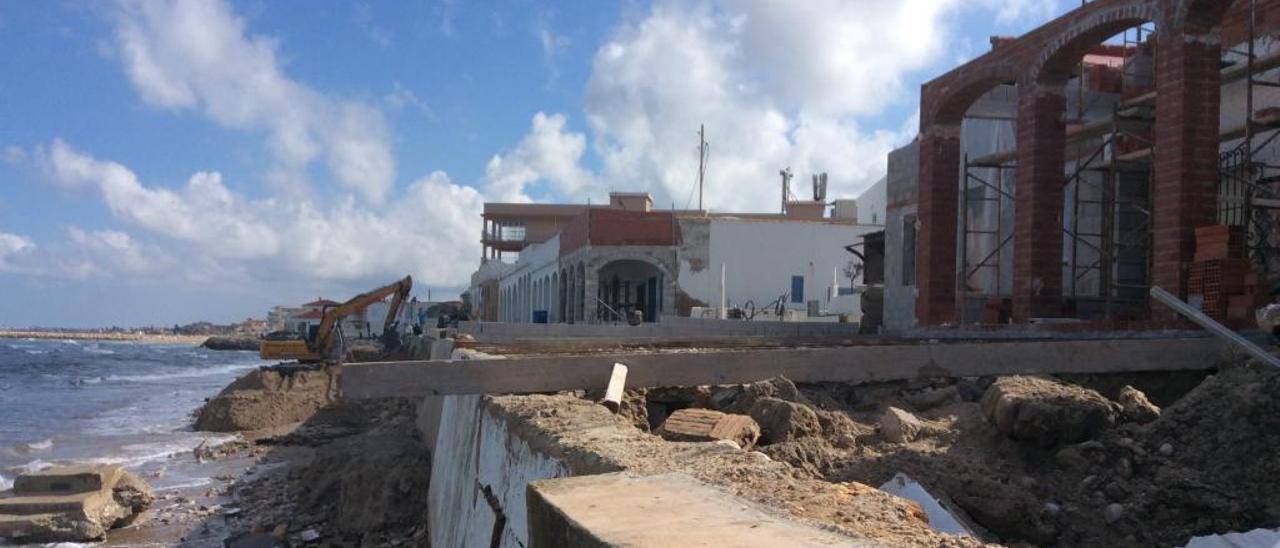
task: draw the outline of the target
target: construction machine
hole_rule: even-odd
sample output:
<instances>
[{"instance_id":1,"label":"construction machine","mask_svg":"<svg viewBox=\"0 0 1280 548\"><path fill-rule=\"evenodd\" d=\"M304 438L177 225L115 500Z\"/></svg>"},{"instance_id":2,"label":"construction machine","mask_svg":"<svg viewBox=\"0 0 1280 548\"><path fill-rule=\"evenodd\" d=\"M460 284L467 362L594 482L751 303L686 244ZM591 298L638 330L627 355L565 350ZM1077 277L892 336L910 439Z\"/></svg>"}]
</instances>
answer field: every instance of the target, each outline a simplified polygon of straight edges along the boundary
<instances>
[{"instance_id":1,"label":"construction machine","mask_svg":"<svg viewBox=\"0 0 1280 548\"><path fill-rule=\"evenodd\" d=\"M389 295L393 295L384 323L383 334L383 345L392 351L400 340L395 330L399 311L412 289L412 276L407 276L398 281L356 296L345 302L335 306L325 306L322 310L322 319L318 327L294 338L281 340L268 338L261 343L260 355L263 360L297 360L304 363L315 363L325 361L336 362L341 360L343 352L342 345L337 344L343 336L338 324L342 319L384 299Z\"/></svg>"}]
</instances>

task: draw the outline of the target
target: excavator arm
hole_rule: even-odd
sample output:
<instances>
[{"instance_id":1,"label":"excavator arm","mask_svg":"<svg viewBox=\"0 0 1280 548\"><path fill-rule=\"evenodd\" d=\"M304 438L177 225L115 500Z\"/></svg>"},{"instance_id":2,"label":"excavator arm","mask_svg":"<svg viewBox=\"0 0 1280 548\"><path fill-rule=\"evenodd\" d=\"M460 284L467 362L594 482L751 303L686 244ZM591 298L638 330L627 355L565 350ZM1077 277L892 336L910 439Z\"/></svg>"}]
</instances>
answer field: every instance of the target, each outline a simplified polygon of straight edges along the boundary
<instances>
[{"instance_id":1,"label":"excavator arm","mask_svg":"<svg viewBox=\"0 0 1280 548\"><path fill-rule=\"evenodd\" d=\"M347 316L364 309L373 303L383 300L389 295L394 295L384 326L384 333L390 328L398 314L398 310L412 288L412 279L410 275L398 281L359 295L339 305L325 309L315 340L308 345L313 353L321 357L328 357L337 338L336 327L337 323Z\"/></svg>"},{"instance_id":2,"label":"excavator arm","mask_svg":"<svg viewBox=\"0 0 1280 548\"><path fill-rule=\"evenodd\" d=\"M412 288L412 276L407 276L400 280L356 296L341 304L324 309L322 319L314 338L309 340L279 341L264 341L260 350L260 356L264 359L296 359L303 362L317 362L329 358L338 337L337 323L345 317L364 309L375 302L381 301L389 295L394 295L384 322L384 335L391 329L400 309Z\"/></svg>"}]
</instances>

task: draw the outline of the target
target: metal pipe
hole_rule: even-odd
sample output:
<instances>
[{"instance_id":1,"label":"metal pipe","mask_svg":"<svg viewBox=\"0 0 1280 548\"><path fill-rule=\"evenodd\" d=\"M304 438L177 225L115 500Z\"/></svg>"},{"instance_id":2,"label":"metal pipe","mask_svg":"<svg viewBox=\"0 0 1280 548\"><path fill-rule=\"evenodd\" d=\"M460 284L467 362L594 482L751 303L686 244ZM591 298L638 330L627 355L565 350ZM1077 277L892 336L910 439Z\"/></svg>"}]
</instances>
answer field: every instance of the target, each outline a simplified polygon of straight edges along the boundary
<instances>
[{"instance_id":1,"label":"metal pipe","mask_svg":"<svg viewBox=\"0 0 1280 548\"><path fill-rule=\"evenodd\" d=\"M1152 285L1150 291L1150 295L1157 300L1214 334L1241 348L1258 360L1274 367L1280 368L1280 358L1263 349L1232 330L1214 320L1200 311L1158 286Z\"/></svg>"}]
</instances>

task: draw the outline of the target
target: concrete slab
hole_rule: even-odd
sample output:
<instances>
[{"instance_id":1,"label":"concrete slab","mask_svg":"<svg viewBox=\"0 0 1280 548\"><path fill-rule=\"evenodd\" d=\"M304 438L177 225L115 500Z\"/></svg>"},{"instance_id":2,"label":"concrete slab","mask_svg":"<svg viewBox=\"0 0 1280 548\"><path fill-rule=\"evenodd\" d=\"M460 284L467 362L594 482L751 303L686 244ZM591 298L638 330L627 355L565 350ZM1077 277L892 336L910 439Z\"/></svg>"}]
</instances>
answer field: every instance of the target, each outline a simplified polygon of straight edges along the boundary
<instances>
[{"instance_id":1,"label":"concrete slab","mask_svg":"<svg viewBox=\"0 0 1280 548\"><path fill-rule=\"evenodd\" d=\"M797 383L838 382L854 384L935 377L1196 370L1216 369L1227 347L1222 341L1209 338L1188 339L1003 342L979 342L731 351L610 354L523 357L504 360L479 360L463 368L446 361L414 361L347 364L340 379L341 395L346 398L418 397L453 394L535 393L606 387L615 362L628 365L627 388L747 383L783 375Z\"/></svg>"},{"instance_id":2,"label":"concrete slab","mask_svg":"<svg viewBox=\"0 0 1280 548\"><path fill-rule=\"evenodd\" d=\"M76 512L85 513L86 508L98 506L103 500L110 500L111 494L110 490L96 491L58 495L25 495L7 498L0 498L0 515L29 515L49 513Z\"/></svg>"},{"instance_id":3,"label":"concrete slab","mask_svg":"<svg viewBox=\"0 0 1280 548\"><path fill-rule=\"evenodd\" d=\"M57 466L22 474L14 480L13 491L18 495L33 494L77 493L90 492L113 487L123 473L123 467L119 465L92 464L81 464L77 465Z\"/></svg>"},{"instance_id":4,"label":"concrete slab","mask_svg":"<svg viewBox=\"0 0 1280 548\"><path fill-rule=\"evenodd\" d=\"M703 546L722 548L749 547L878 546L873 543L841 535L767 513L750 503L678 473L642 477L626 472L535 481L529 484L528 499L530 548L626 546L630 547Z\"/></svg>"}]
</instances>

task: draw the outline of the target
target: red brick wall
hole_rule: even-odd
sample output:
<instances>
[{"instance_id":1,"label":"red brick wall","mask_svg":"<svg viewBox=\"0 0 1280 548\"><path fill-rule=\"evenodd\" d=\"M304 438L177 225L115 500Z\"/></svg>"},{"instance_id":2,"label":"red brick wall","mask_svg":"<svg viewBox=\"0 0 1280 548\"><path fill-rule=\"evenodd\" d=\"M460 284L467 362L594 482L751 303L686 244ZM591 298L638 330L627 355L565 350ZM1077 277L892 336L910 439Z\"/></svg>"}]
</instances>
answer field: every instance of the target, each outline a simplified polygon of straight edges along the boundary
<instances>
[{"instance_id":1,"label":"red brick wall","mask_svg":"<svg viewBox=\"0 0 1280 548\"><path fill-rule=\"evenodd\" d=\"M560 254L564 255L587 245L622 246L672 246L678 243L678 229L671 213L654 211L635 211L608 209L591 209L575 218L562 229L560 237Z\"/></svg>"}]
</instances>

